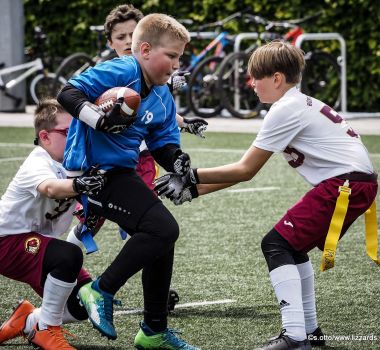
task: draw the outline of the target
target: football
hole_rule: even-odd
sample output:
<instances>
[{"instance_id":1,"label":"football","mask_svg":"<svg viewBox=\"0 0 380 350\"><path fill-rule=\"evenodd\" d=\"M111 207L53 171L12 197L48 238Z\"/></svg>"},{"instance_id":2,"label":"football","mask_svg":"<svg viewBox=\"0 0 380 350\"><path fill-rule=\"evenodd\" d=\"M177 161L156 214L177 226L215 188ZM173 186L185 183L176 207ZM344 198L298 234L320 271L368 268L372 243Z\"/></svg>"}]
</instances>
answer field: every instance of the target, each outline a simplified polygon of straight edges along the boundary
<instances>
[{"instance_id":1,"label":"football","mask_svg":"<svg viewBox=\"0 0 380 350\"><path fill-rule=\"evenodd\" d=\"M125 87L115 87L106 91L96 99L95 104L101 108L103 112L107 112L111 110L116 102L120 97L124 97L124 101L121 107L121 114L125 116L131 116L135 115L137 110L139 107L141 101L141 97L135 90Z\"/></svg>"}]
</instances>

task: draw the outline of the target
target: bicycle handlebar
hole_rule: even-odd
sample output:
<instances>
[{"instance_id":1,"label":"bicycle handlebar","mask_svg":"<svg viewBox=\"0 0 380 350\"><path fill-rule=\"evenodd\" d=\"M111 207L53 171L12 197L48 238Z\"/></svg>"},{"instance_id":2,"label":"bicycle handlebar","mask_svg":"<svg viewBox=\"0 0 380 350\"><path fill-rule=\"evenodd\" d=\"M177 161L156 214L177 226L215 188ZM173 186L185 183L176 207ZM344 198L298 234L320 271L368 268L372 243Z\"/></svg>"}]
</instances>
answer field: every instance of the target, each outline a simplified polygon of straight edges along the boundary
<instances>
[{"instance_id":1,"label":"bicycle handlebar","mask_svg":"<svg viewBox=\"0 0 380 350\"><path fill-rule=\"evenodd\" d=\"M223 19L219 20L218 21L202 25L198 27L198 31L203 31L204 29L213 28L213 27L217 28L221 28L227 23L231 21L236 18L241 18L245 13L248 9L245 10L236 12L228 16Z\"/></svg>"},{"instance_id":2,"label":"bicycle handlebar","mask_svg":"<svg viewBox=\"0 0 380 350\"><path fill-rule=\"evenodd\" d=\"M91 31L101 33L105 32L104 31L104 25L92 25L89 27Z\"/></svg>"},{"instance_id":3,"label":"bicycle handlebar","mask_svg":"<svg viewBox=\"0 0 380 350\"><path fill-rule=\"evenodd\" d=\"M323 14L324 10L321 10L316 13L302 18L284 21L273 21L269 20L257 15L253 15L246 13L245 16L248 20L248 21L253 23L265 25L265 30L269 30L274 27L278 27L287 29L289 28L293 28L312 19L314 19L318 17Z\"/></svg>"},{"instance_id":4,"label":"bicycle handlebar","mask_svg":"<svg viewBox=\"0 0 380 350\"><path fill-rule=\"evenodd\" d=\"M184 25L190 26L194 24L194 21L191 19L178 19L178 22Z\"/></svg>"}]
</instances>

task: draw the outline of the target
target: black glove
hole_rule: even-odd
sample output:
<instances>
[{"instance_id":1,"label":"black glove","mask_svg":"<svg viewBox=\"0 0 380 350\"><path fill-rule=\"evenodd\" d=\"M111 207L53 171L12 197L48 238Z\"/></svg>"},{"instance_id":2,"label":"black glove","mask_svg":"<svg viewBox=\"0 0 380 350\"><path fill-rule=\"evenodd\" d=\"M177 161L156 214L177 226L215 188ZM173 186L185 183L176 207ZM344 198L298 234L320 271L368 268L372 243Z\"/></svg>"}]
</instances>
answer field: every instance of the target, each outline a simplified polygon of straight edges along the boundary
<instances>
[{"instance_id":1,"label":"black glove","mask_svg":"<svg viewBox=\"0 0 380 350\"><path fill-rule=\"evenodd\" d=\"M176 174L178 174L182 176L186 174L190 169L191 163L190 156L186 153L182 153L182 150L181 152L174 161L173 167Z\"/></svg>"},{"instance_id":2,"label":"black glove","mask_svg":"<svg viewBox=\"0 0 380 350\"><path fill-rule=\"evenodd\" d=\"M178 197L185 188L181 175L174 173L168 173L156 179L153 183L155 184L154 191L156 191L159 197L163 198L165 197L171 199L173 196Z\"/></svg>"},{"instance_id":3,"label":"black glove","mask_svg":"<svg viewBox=\"0 0 380 350\"><path fill-rule=\"evenodd\" d=\"M106 183L106 178L104 172L93 167L89 172L87 172L81 176L77 177L73 179L73 189L76 193L81 194L96 195L102 190Z\"/></svg>"},{"instance_id":4,"label":"black glove","mask_svg":"<svg viewBox=\"0 0 380 350\"><path fill-rule=\"evenodd\" d=\"M206 131L208 123L207 121L199 117L187 118L189 117L184 117L181 129L181 132L187 132L191 134L193 134L202 138L206 138L205 137L203 133Z\"/></svg>"},{"instance_id":5,"label":"black glove","mask_svg":"<svg viewBox=\"0 0 380 350\"><path fill-rule=\"evenodd\" d=\"M83 224L85 222L87 227L90 231L93 238L100 229L104 223L105 219L105 218L92 213L87 213L87 217L86 219L83 207L82 205L81 207L73 212L73 215L77 217L80 221L77 225L75 230L74 232L78 239L79 239ZM77 234L79 231L79 237Z\"/></svg>"},{"instance_id":6,"label":"black glove","mask_svg":"<svg viewBox=\"0 0 380 350\"><path fill-rule=\"evenodd\" d=\"M179 198L183 190L189 188L194 188L199 181L197 174L197 169L190 169L183 177L179 174L173 173L168 173L158 178L154 181L155 187L154 189L161 198L165 197L170 199Z\"/></svg>"},{"instance_id":7,"label":"black glove","mask_svg":"<svg viewBox=\"0 0 380 350\"><path fill-rule=\"evenodd\" d=\"M96 130L99 130L110 133L119 133L131 126L136 120L136 116L122 116L120 112L121 111L121 107L124 102L124 98L120 97L115 104L112 109L99 118L96 125Z\"/></svg>"},{"instance_id":8,"label":"black glove","mask_svg":"<svg viewBox=\"0 0 380 350\"><path fill-rule=\"evenodd\" d=\"M184 87L187 85L186 76L190 74L190 72L188 71L177 71L170 77L168 82L167 83L168 86L171 93Z\"/></svg>"},{"instance_id":9,"label":"black glove","mask_svg":"<svg viewBox=\"0 0 380 350\"><path fill-rule=\"evenodd\" d=\"M176 205L180 205L187 201L191 202L192 200L193 199L198 197L199 195L197 188L198 187L194 184L193 184L188 188L186 188L176 197L171 198L171 201Z\"/></svg>"}]
</instances>

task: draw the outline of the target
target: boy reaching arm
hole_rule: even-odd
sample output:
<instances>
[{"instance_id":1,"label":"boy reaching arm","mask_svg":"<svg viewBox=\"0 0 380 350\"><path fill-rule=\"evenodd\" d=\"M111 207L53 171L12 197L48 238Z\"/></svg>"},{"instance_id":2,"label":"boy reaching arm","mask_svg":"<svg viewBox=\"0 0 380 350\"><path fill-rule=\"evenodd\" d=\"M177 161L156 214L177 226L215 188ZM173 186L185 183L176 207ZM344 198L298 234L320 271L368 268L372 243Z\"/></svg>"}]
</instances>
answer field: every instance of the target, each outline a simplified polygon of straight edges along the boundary
<instances>
[{"instance_id":1,"label":"boy reaching arm","mask_svg":"<svg viewBox=\"0 0 380 350\"><path fill-rule=\"evenodd\" d=\"M314 285L314 272L307 253L315 247L323 250L338 197L342 187L350 191L349 202L340 235L341 238L353 222L368 209L376 198L377 188L377 176L367 151L360 138L339 114L322 102L300 92L296 87L300 80L305 63L303 52L290 44L281 42L271 42L254 51L248 63L248 72L252 79L252 85L261 102L272 104L261 129L252 145L238 162L213 168L192 169L184 176L169 173L156 181L158 194L171 198L177 204L181 204L198 196L221 189L242 181L247 181L253 178L275 152L281 152L289 165L314 187L284 215L264 237L261 245L268 267L270 279L280 307L283 331L278 336L257 350L281 350L286 349L309 350L312 345L324 345L325 341L317 322Z\"/></svg>"}]
</instances>

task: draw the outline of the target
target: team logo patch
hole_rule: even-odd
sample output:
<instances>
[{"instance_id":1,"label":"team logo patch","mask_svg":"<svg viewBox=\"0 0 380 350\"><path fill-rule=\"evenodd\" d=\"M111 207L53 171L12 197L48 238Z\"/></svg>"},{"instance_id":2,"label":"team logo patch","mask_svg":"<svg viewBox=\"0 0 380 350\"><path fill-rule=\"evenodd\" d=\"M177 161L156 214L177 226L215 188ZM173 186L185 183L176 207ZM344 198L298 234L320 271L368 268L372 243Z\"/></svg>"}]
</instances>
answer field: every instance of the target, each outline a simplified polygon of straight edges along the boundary
<instances>
[{"instance_id":1,"label":"team logo patch","mask_svg":"<svg viewBox=\"0 0 380 350\"><path fill-rule=\"evenodd\" d=\"M24 245L26 253L27 252L33 254L37 254L39 250L41 242L41 241L39 238L35 237L31 237L26 240Z\"/></svg>"}]
</instances>

